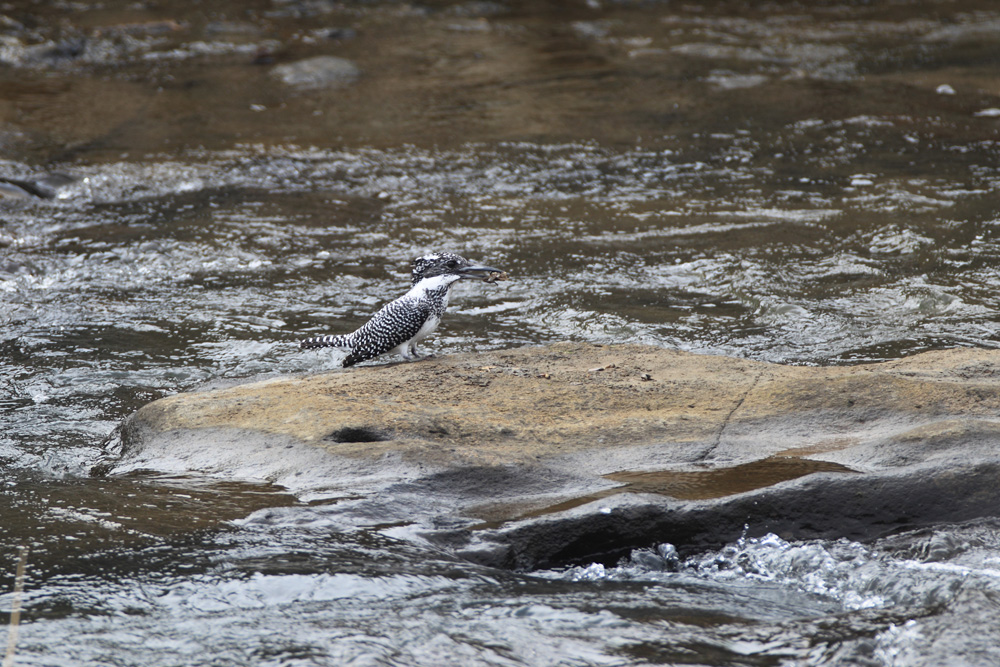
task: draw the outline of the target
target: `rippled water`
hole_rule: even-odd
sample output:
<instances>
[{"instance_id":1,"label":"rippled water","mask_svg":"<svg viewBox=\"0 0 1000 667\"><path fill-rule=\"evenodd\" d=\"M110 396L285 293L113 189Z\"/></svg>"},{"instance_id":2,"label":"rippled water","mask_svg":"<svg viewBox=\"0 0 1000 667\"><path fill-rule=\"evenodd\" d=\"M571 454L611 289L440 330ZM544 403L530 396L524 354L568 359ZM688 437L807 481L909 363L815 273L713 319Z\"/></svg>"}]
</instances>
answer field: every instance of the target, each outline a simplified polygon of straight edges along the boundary
<instances>
[{"instance_id":1,"label":"rippled water","mask_svg":"<svg viewBox=\"0 0 1000 667\"><path fill-rule=\"evenodd\" d=\"M770 534L680 562L669 543L636 553L615 567L601 565L521 574L485 569L374 535L330 534L321 517L302 510L288 514L259 513L208 539L188 538L129 554L127 562L107 555L90 574L63 573L25 598L34 620L26 627L19 654L22 664L216 664L506 665L743 664L933 664L963 656L957 664L987 664L999 637L995 627L979 627L984 614L990 619L1000 587L998 528L994 521L957 527L946 537L928 533L905 534L871 547L847 541L790 543ZM74 649L69 655L53 655L52 645L72 637ZM955 623L975 622L975 634Z\"/></svg>"},{"instance_id":2,"label":"rippled water","mask_svg":"<svg viewBox=\"0 0 1000 667\"><path fill-rule=\"evenodd\" d=\"M542 146L523 144L451 152L403 151L240 150L191 157L190 162L94 165L57 200L11 202L3 229L3 426L0 442L8 501L21 509L1 530L5 543L35 542L19 657L22 664L150 664L207 664L310 664L804 664L914 664L945 646L972 656L989 652L998 637L978 625L974 636L959 636L945 626L993 607L1000 553L994 524L946 530L955 552L931 556L850 543L789 544L773 537L745 542L680 564L645 551L624 564L525 574L485 570L372 534L345 533L320 511L299 506L216 529L218 503L163 502L192 494L184 484L132 506L106 508L84 493L53 502L53 490L28 495L29 477L70 480L86 474L118 420L153 398L219 379L333 368L338 358L326 353L300 353L289 343L301 335L351 328L404 285L410 256L447 247L507 268L515 279L499 286L463 285L432 347L441 353L521 345L568 338L598 342L638 342L798 364L872 360L950 344L996 345L993 220L941 220L941 200L973 209L985 196L956 191L957 183L824 186L789 204L778 194L739 188L748 175L662 151L613 151L590 145ZM152 530L175 511L184 522L207 513L206 528L193 534ZM866 208L902 206L889 224ZM130 491L142 497L161 487L153 479ZM65 655L50 648L69 639L76 648ZM128 527L143 505L152 516ZM710 196L723 183L733 199ZM913 551L927 535L901 541Z\"/></svg>"},{"instance_id":3,"label":"rippled water","mask_svg":"<svg viewBox=\"0 0 1000 667\"><path fill-rule=\"evenodd\" d=\"M96 480L87 475L119 420L150 400L209 382L335 368L336 353L297 351L300 336L351 330L405 285L412 256L447 248L507 269L511 282L457 286L451 311L429 346L443 354L564 340L638 343L794 364L856 363L956 345L998 346L998 156L993 94L997 14L990 4L792 7L740 5L535 8L475 3L429 7L270 2L183 15L178 7L95 6L1 9L0 139L0 413L0 612L10 608L17 544L31 545L18 665L272 665L995 664L1000 532L993 520L896 535L871 544L750 539L681 561L661 534L624 562L524 574L486 569L336 520L336 502L309 504L253 480L176 479L156 475ZM310 95L276 93L251 57L293 60L318 45L359 62L365 74L354 88Z\"/></svg>"}]
</instances>

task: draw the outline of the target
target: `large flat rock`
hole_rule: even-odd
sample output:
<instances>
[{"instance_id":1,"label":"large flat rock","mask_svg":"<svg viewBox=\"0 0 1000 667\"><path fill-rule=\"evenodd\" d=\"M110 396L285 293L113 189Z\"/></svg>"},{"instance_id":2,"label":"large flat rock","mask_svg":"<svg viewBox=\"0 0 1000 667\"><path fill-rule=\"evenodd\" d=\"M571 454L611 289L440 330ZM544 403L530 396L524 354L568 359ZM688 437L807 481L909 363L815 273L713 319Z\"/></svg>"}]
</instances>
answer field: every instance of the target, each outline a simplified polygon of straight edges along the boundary
<instances>
[{"instance_id":1,"label":"large flat rock","mask_svg":"<svg viewBox=\"0 0 1000 667\"><path fill-rule=\"evenodd\" d=\"M336 496L345 528L389 526L397 536L435 541L484 562L523 567L608 555L630 545L666 541L693 546L723 543L749 523L751 531L781 530L795 537L848 535L860 540L916 523L988 515L1000 510L1000 486L994 483L1000 455L1000 352L971 349L937 350L894 362L844 367L791 367L645 347L561 343L543 347L450 356L415 363L375 365L304 377L280 378L163 398L142 408L122 425L123 454L112 472L146 469L262 479L281 484L305 497Z\"/></svg>"}]
</instances>

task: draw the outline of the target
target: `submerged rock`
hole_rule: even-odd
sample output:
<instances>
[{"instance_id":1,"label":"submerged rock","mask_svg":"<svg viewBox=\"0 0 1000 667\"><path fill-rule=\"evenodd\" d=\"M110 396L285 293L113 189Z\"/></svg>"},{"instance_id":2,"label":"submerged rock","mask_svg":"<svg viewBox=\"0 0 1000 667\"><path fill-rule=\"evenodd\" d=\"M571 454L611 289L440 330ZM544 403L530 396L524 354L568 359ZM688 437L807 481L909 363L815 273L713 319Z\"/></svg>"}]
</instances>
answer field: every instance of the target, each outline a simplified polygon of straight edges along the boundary
<instances>
[{"instance_id":1,"label":"submerged rock","mask_svg":"<svg viewBox=\"0 0 1000 667\"><path fill-rule=\"evenodd\" d=\"M281 484L302 496L320 494L348 498L337 504L344 527L383 527L396 536L437 542L473 559L496 565L528 567L608 557L658 541L669 541L682 550L720 545L737 538L748 523L752 533L776 532L784 537L876 537L903 526L995 514L1000 508L1000 449L1000 352L966 349L930 352L894 362L833 368L790 367L641 346L604 346L564 343L544 347L451 356L415 363L372 366L305 377L281 378L161 399L142 408L122 425L123 455L112 472L146 469L260 479Z\"/></svg>"},{"instance_id":2,"label":"submerged rock","mask_svg":"<svg viewBox=\"0 0 1000 667\"><path fill-rule=\"evenodd\" d=\"M286 64L278 65L271 70L271 74L288 85L303 88L326 88L343 86L354 82L360 75L360 69L352 62L342 58L331 56L318 56Z\"/></svg>"}]
</instances>

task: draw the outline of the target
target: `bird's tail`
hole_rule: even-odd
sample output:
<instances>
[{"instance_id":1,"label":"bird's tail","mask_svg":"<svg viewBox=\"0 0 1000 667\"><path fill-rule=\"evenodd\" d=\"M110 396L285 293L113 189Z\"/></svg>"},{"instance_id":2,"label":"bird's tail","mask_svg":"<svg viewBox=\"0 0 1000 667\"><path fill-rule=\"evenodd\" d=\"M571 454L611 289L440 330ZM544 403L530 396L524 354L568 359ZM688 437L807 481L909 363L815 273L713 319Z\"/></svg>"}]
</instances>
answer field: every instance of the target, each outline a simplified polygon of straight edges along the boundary
<instances>
[{"instance_id":1,"label":"bird's tail","mask_svg":"<svg viewBox=\"0 0 1000 667\"><path fill-rule=\"evenodd\" d=\"M347 340L347 336L339 335L327 335L316 337L308 338L300 341L299 345L301 349L308 349L328 347L341 348L349 348L350 346Z\"/></svg>"}]
</instances>

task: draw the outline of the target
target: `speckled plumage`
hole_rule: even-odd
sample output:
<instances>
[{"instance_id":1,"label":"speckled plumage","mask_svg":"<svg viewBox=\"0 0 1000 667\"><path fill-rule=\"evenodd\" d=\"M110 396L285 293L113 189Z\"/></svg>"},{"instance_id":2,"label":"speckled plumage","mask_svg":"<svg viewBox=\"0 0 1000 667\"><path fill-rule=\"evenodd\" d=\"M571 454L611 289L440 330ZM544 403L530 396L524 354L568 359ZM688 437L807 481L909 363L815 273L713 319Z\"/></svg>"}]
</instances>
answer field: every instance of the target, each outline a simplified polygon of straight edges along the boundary
<instances>
[{"instance_id":1,"label":"speckled plumage","mask_svg":"<svg viewBox=\"0 0 1000 667\"><path fill-rule=\"evenodd\" d=\"M455 282L476 273L498 271L490 267L472 265L467 259L452 253L436 253L415 259L412 264L412 287L405 295L383 306L369 321L350 334L321 336L302 340L299 346L304 349L326 347L332 347L350 351L343 361L343 366L347 367L389 352L399 353L405 360L420 358L416 345L436 329L448 305L450 288Z\"/></svg>"}]
</instances>

